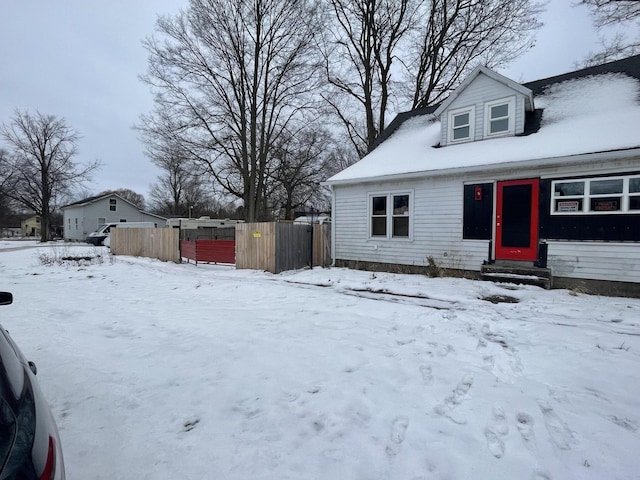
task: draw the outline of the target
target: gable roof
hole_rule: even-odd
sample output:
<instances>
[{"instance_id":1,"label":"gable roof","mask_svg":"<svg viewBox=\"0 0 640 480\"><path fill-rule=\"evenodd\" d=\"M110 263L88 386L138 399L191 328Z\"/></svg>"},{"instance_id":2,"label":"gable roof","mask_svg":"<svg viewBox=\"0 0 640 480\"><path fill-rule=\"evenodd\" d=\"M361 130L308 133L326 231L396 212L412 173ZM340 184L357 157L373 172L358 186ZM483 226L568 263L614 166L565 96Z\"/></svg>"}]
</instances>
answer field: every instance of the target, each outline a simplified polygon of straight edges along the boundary
<instances>
[{"instance_id":1,"label":"gable roof","mask_svg":"<svg viewBox=\"0 0 640 480\"><path fill-rule=\"evenodd\" d=\"M166 220L166 217L157 214L146 212L141 209L136 205L123 197L115 193L107 193L109 194L100 195L89 197L66 205L60 208L63 210L68 207L80 207L88 205L110 197L116 197L122 201L127 203L142 213L162 220Z\"/></svg>"},{"instance_id":2,"label":"gable roof","mask_svg":"<svg viewBox=\"0 0 640 480\"><path fill-rule=\"evenodd\" d=\"M538 162L589 154L618 151L629 155L628 148L640 153L640 73L640 54L626 59L524 84L530 90L537 93L536 102L545 109L541 118L539 110L533 111L531 121L540 127L537 133L518 137L504 137L439 148L432 148L439 143L441 124L432 114L421 111L409 112L397 117L402 120L391 124L395 128L378 147L358 162L327 180L328 184L351 183L376 180L382 177L396 177L449 171L453 169L481 169L493 165L511 165L516 162L531 161Z\"/></svg>"},{"instance_id":3,"label":"gable roof","mask_svg":"<svg viewBox=\"0 0 640 480\"><path fill-rule=\"evenodd\" d=\"M73 206L83 206L91 204L110 197L116 197L121 200L129 204L135 208L140 210L139 206L138 206L126 199L119 195L115 193L109 193L107 194L99 195L86 198L66 205L61 207L62 209Z\"/></svg>"},{"instance_id":4,"label":"gable roof","mask_svg":"<svg viewBox=\"0 0 640 480\"><path fill-rule=\"evenodd\" d=\"M510 79L483 66L477 66L464 80L438 107L434 112L434 115L439 116L444 112L455 99L459 97L462 92L481 74L483 74L496 81L505 85L513 90L518 92L525 96L528 101L527 110L534 110L533 92L528 88Z\"/></svg>"}]
</instances>

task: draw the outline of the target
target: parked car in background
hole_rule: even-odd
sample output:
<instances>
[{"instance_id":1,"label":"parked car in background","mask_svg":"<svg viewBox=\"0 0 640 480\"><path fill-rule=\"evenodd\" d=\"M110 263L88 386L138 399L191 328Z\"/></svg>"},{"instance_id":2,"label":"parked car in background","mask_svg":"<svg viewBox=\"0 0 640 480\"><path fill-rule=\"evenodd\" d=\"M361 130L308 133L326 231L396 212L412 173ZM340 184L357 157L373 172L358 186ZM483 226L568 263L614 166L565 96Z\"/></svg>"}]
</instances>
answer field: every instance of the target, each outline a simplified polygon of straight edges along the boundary
<instances>
[{"instance_id":1,"label":"parked car in background","mask_svg":"<svg viewBox=\"0 0 640 480\"><path fill-rule=\"evenodd\" d=\"M152 222L114 222L108 223L99 226L97 230L88 235L85 240L88 243L98 246L104 245L105 240L109 237L111 229L116 228L153 228L157 226Z\"/></svg>"},{"instance_id":2,"label":"parked car in background","mask_svg":"<svg viewBox=\"0 0 640 480\"><path fill-rule=\"evenodd\" d=\"M35 364L27 361L7 331L0 325L0 480L65 480L65 472L60 440L57 427L50 409L38 385L36 374L37 370ZM13 300L12 293L0 292L0 305L10 305Z\"/></svg>"}]
</instances>

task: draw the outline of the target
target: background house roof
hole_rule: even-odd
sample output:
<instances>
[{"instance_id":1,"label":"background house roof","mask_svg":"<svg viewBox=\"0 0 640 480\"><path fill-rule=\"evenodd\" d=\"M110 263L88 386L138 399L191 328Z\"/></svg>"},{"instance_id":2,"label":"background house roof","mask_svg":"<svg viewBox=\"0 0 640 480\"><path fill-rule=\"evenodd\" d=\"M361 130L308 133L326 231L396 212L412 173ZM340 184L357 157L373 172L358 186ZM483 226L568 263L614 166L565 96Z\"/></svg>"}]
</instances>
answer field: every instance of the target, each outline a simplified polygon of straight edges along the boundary
<instances>
[{"instance_id":1,"label":"background house roof","mask_svg":"<svg viewBox=\"0 0 640 480\"><path fill-rule=\"evenodd\" d=\"M116 197L120 200L129 204L140 211L143 214L155 217L159 219L166 220L166 218L160 215L144 211L138 206L126 199L119 195L115 193L109 193L107 194L89 197L66 205L61 207L62 211L63 210L68 207L75 207L84 206L89 204L94 203L100 200L111 197Z\"/></svg>"},{"instance_id":2,"label":"background house roof","mask_svg":"<svg viewBox=\"0 0 640 480\"><path fill-rule=\"evenodd\" d=\"M522 161L551 158L627 149L640 148L640 55L622 60L524 84L535 93L537 106L545 109L540 119L540 110L533 113L525 136L495 138L440 148L432 148L439 143L441 124L433 114L434 110L423 109L399 115L392 123L379 146L357 163L328 179L326 183L348 183L387 176L391 176Z\"/></svg>"},{"instance_id":3,"label":"background house roof","mask_svg":"<svg viewBox=\"0 0 640 480\"><path fill-rule=\"evenodd\" d=\"M130 204L136 208L140 208L138 206L127 200L115 193L109 193L107 194L99 195L86 198L66 205L62 207L62 209L73 206L81 206L93 203L102 199L110 197L116 197Z\"/></svg>"}]
</instances>

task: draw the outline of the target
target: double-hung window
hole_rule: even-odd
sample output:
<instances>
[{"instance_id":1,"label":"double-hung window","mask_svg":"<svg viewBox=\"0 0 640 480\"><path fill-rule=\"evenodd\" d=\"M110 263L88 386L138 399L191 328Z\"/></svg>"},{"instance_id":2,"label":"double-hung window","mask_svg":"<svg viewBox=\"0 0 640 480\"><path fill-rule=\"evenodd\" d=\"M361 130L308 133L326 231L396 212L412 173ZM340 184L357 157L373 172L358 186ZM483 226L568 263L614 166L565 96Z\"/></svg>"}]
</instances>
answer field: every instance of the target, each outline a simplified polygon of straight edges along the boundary
<instances>
[{"instance_id":1,"label":"double-hung window","mask_svg":"<svg viewBox=\"0 0 640 480\"><path fill-rule=\"evenodd\" d=\"M515 97L503 99L485 103L485 137L497 136L511 134L514 132Z\"/></svg>"},{"instance_id":2,"label":"double-hung window","mask_svg":"<svg viewBox=\"0 0 640 480\"><path fill-rule=\"evenodd\" d=\"M552 182L552 191L551 214L561 215L574 214L604 214L627 213L640 213L640 175L632 176L601 177L593 178L558 180Z\"/></svg>"},{"instance_id":3,"label":"double-hung window","mask_svg":"<svg viewBox=\"0 0 640 480\"><path fill-rule=\"evenodd\" d=\"M112 213L113 212L117 211L117 200L115 199L109 199L109 209Z\"/></svg>"},{"instance_id":4,"label":"double-hung window","mask_svg":"<svg viewBox=\"0 0 640 480\"><path fill-rule=\"evenodd\" d=\"M473 106L450 111L448 115L448 120L449 128L448 139L449 143L454 143L474 140L474 138L475 107Z\"/></svg>"},{"instance_id":5,"label":"double-hung window","mask_svg":"<svg viewBox=\"0 0 640 480\"><path fill-rule=\"evenodd\" d=\"M370 219L370 238L409 238L411 235L411 210L412 194L409 192L399 192L397 193L371 194L369 197Z\"/></svg>"}]
</instances>

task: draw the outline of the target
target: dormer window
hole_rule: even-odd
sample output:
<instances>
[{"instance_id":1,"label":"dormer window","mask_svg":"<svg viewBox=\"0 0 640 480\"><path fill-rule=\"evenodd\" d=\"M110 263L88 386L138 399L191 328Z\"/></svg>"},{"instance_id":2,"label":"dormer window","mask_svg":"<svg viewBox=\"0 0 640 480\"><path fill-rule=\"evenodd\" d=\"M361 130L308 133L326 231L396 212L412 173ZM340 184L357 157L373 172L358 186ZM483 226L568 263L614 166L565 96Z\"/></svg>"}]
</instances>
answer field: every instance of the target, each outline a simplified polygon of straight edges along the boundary
<instances>
[{"instance_id":1,"label":"dormer window","mask_svg":"<svg viewBox=\"0 0 640 480\"><path fill-rule=\"evenodd\" d=\"M498 136L512 134L514 131L515 97L511 97L506 99L502 99L485 104L485 137Z\"/></svg>"},{"instance_id":2,"label":"dormer window","mask_svg":"<svg viewBox=\"0 0 640 480\"><path fill-rule=\"evenodd\" d=\"M475 107L467 107L465 108L453 110L449 112L449 143L455 143L473 140L474 134Z\"/></svg>"}]
</instances>

